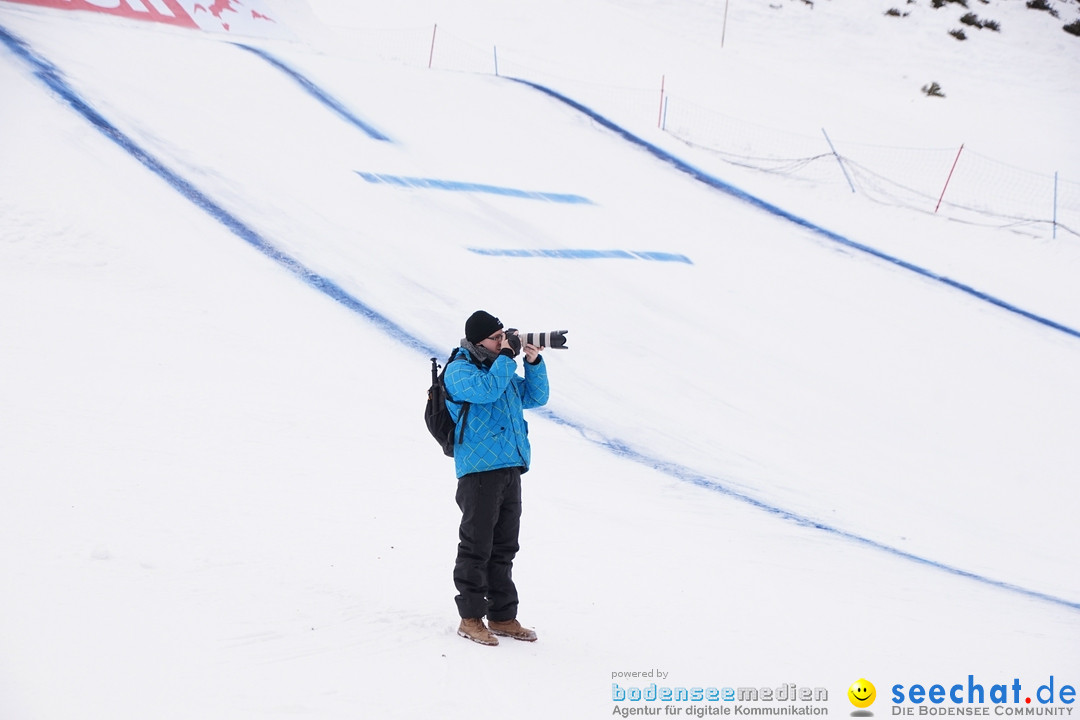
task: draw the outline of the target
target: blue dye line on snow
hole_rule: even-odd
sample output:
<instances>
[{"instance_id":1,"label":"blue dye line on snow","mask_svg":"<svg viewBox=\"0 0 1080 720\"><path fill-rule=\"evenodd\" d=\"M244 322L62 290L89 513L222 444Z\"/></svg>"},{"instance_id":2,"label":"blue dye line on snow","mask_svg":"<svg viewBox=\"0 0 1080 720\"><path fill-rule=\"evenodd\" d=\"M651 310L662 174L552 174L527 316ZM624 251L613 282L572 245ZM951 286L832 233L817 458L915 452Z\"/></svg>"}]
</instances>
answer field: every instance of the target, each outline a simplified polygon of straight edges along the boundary
<instances>
[{"instance_id":1,"label":"blue dye line on snow","mask_svg":"<svg viewBox=\"0 0 1080 720\"><path fill-rule=\"evenodd\" d=\"M313 271L283 252L154 157L106 119L71 88L56 67L38 55L25 43L0 26L0 42L29 64L34 75L105 136L188 199L247 243L310 286L363 317L393 339L428 356L440 357L445 352L428 345L324 276ZM557 424L576 430L585 438L621 458L646 466L675 478L738 500L769 514L801 526L822 531L857 544L986 585L1075 610L1080 610L1080 603L990 578L894 548L874 540L828 525L741 493L719 480L700 473L690 468L645 454L620 441L602 436L592 429L541 407L538 414Z\"/></svg>"},{"instance_id":2,"label":"blue dye line on snow","mask_svg":"<svg viewBox=\"0 0 1080 720\"><path fill-rule=\"evenodd\" d=\"M726 193L778 217L785 219L841 245L865 253L941 283L1003 309L1074 337L1080 338L1080 331L1025 310L980 290L906 261L828 230L702 171L653 144L637 136L585 106L558 92L547 87L524 79L507 78L539 91L575 109L633 144L646 150L657 158L711 187Z\"/></svg>"},{"instance_id":3,"label":"blue dye line on snow","mask_svg":"<svg viewBox=\"0 0 1080 720\"><path fill-rule=\"evenodd\" d=\"M575 204L592 204L589 199L578 195L532 191L528 191L512 188L483 184L439 179L411 177L355 171L359 176L370 183L391 185L401 187L492 194L518 198L543 200L551 202Z\"/></svg>"},{"instance_id":4,"label":"blue dye line on snow","mask_svg":"<svg viewBox=\"0 0 1080 720\"><path fill-rule=\"evenodd\" d=\"M56 67L38 55L25 43L0 26L0 41L30 65L33 74L104 135L158 176L189 200L250 245L307 284L361 315L379 328L414 349L429 353L433 350L409 334L406 330L356 298L328 278L315 272L277 248L186 180L171 170L98 112L69 85Z\"/></svg>"},{"instance_id":5,"label":"blue dye line on snow","mask_svg":"<svg viewBox=\"0 0 1080 720\"><path fill-rule=\"evenodd\" d=\"M489 256L558 258L563 259L639 259L663 262L677 262L689 264L693 264L689 257L681 254L655 251L630 251L614 249L524 249L468 248L469 252Z\"/></svg>"},{"instance_id":6,"label":"blue dye line on snow","mask_svg":"<svg viewBox=\"0 0 1080 720\"><path fill-rule=\"evenodd\" d=\"M677 463L658 459L643 453L616 439L600 436L593 430L544 408L539 408L533 411L557 424L573 429L590 441L617 456L653 469L677 479L726 496L749 505L771 515L800 526L821 531L865 547L871 548L908 561L993 587L1080 611L1080 602L1068 600L982 575L930 559L824 523L768 503L739 491L719 480Z\"/></svg>"},{"instance_id":7,"label":"blue dye line on snow","mask_svg":"<svg viewBox=\"0 0 1080 720\"><path fill-rule=\"evenodd\" d=\"M240 43L231 43L235 46L255 54L296 81L303 89L348 122L357 127L373 139L387 142L391 142L390 138L368 123L358 117L343 104L306 77L280 60L264 50Z\"/></svg>"}]
</instances>

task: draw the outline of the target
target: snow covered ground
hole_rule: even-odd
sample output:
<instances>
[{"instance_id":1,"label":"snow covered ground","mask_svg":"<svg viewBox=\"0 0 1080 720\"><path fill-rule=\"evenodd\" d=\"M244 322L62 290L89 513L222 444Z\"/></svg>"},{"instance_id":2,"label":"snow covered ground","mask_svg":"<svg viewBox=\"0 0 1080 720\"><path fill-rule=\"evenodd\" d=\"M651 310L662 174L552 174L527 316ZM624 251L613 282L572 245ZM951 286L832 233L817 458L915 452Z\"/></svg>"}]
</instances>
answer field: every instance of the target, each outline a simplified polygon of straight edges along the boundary
<instances>
[{"instance_id":1,"label":"snow covered ground","mask_svg":"<svg viewBox=\"0 0 1080 720\"><path fill-rule=\"evenodd\" d=\"M719 50L724 2L497 2L360 4L315 0L274 4L292 39L239 37L0 2L0 564L0 717L27 720L70 718L339 718L606 717L613 713L612 686L662 682L613 674L659 669L672 687L826 687L828 714L849 715L846 687L863 676L878 685L877 715L890 714L892 685L968 683L1074 686L1080 681L1080 579L1077 574L1080 449L1080 240L1068 231L1053 240L916 213L728 165L632 116L609 118L651 147L646 150L554 97L502 76L372 61L358 39L428 24L478 49L499 42L500 74L529 78L601 113L613 86L666 73L683 96L738 98L726 111L753 123L921 147L970 145L1005 161L1077 180L1080 41L1017 2L986 5L1004 31L954 43L927 2L902 19L883 16L889 2L733 3ZM548 409L530 415L535 465L526 477L522 550L515 568L524 620L541 640L483 648L457 638L451 578L457 523L452 466L419 424L431 354L446 355L477 307L525 330L569 329L569 351L546 351L553 392ZM665 152L761 202L716 189L656 157ZM931 78L951 92L944 103L917 92ZM454 183L455 190L408 186L405 178ZM857 244L918 267L924 274L857 249ZM1060 1L1061 22L1070 22L1080 6Z\"/></svg>"}]
</instances>

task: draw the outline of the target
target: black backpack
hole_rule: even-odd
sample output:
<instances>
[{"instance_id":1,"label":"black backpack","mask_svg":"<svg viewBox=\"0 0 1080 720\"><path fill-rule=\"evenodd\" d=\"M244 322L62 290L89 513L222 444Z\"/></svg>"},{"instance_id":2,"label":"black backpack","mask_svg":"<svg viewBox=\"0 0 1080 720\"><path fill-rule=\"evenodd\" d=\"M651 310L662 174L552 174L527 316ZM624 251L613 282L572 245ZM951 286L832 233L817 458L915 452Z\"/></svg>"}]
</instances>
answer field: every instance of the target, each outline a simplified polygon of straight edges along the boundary
<instances>
[{"instance_id":1,"label":"black backpack","mask_svg":"<svg viewBox=\"0 0 1080 720\"><path fill-rule=\"evenodd\" d=\"M459 418L460 431L455 433L456 425L446 405L446 400L454 401L445 388L444 379L446 369L445 365L440 372L437 358L431 358L432 381L428 393L428 397L425 412L425 419L429 432L442 447L446 456L453 457L456 444L462 441L465 423L470 405L468 402L463 403ZM453 361L461 349L456 347L447 361L446 365Z\"/></svg>"}]
</instances>

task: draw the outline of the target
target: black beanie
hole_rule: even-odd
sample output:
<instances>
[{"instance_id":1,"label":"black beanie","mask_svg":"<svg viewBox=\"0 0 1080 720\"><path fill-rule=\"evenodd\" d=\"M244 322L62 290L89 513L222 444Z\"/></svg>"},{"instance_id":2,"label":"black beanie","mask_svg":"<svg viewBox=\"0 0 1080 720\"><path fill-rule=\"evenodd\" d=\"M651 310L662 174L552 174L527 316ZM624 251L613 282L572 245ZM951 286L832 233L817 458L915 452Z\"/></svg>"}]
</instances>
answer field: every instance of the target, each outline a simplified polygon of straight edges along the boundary
<instances>
[{"instance_id":1,"label":"black beanie","mask_svg":"<svg viewBox=\"0 0 1080 720\"><path fill-rule=\"evenodd\" d=\"M503 324L497 318L482 310L478 310L469 317L465 324L465 336L468 341L475 344L483 340L493 334L498 330L503 328Z\"/></svg>"}]
</instances>

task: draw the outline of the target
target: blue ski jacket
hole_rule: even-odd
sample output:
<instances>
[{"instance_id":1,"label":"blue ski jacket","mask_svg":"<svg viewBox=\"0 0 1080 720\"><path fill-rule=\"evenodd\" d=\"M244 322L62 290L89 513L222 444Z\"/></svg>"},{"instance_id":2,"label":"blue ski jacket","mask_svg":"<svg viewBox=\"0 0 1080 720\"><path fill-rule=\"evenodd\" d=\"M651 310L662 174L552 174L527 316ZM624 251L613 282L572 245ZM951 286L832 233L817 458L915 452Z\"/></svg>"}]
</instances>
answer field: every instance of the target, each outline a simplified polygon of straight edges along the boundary
<instances>
[{"instance_id":1,"label":"blue ski jacket","mask_svg":"<svg viewBox=\"0 0 1080 720\"><path fill-rule=\"evenodd\" d=\"M528 437L528 426L522 410L544 405L548 401L549 389L545 362L541 356L537 365L524 362L524 377L516 374L517 360L502 353L487 367L478 366L471 361L467 350L463 348L446 368L444 381L449 397L447 406L455 422L459 420L464 402L469 404L464 423L464 434L454 452L456 476L460 478L466 474L509 467L521 467L523 472L528 470L531 459L531 449Z\"/></svg>"}]
</instances>

